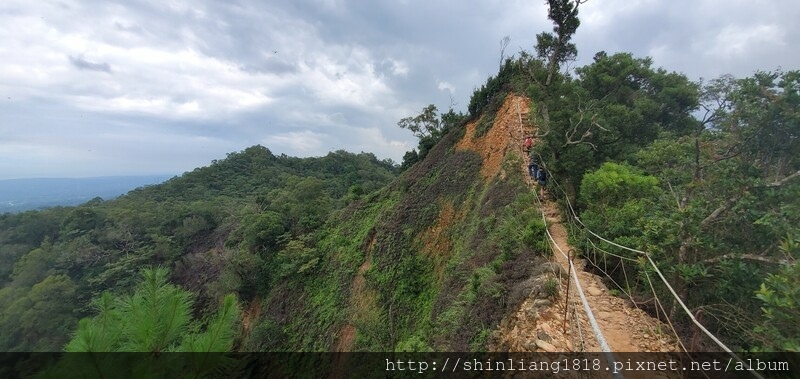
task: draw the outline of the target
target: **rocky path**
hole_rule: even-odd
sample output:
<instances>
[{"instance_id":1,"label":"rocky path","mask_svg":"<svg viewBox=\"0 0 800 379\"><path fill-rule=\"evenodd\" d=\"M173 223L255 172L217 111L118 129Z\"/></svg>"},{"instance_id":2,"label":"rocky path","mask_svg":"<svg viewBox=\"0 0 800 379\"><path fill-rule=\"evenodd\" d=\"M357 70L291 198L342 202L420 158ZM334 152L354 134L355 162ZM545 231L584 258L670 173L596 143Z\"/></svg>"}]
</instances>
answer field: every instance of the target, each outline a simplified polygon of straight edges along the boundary
<instances>
[{"instance_id":1,"label":"rocky path","mask_svg":"<svg viewBox=\"0 0 800 379\"><path fill-rule=\"evenodd\" d=\"M530 278L532 288L541 288L549 277L558 277L560 284L559 297L548 299L534 289L516 311L502 320L494 339L493 349L505 351L535 351L562 352L577 351L598 352L602 351L574 284L568 276L569 262L559 249L567 255L571 248L568 243L567 232L562 222L560 213L554 201L550 200L546 191L542 191L527 174L527 160L521 166L530 189L539 195L550 234L558 247L551 258L549 274L540 270ZM670 327L634 306L631 301L612 295L600 277L584 270L586 263L583 259L572 259L586 300L604 337L612 352L667 352L678 351L679 347ZM517 113L499 123L507 132L502 134L505 141L496 141L496 145L520 148L523 136L534 135L536 131L526 126L528 103L525 98L515 99L516 109L509 109L509 113Z\"/></svg>"},{"instance_id":2,"label":"rocky path","mask_svg":"<svg viewBox=\"0 0 800 379\"><path fill-rule=\"evenodd\" d=\"M675 337L669 335L669 327L636 307L628 300L612 295L599 276L583 270L585 262L577 258L573 263L577 270L577 275L589 306L605 339L613 352L661 352L675 351L676 347ZM556 244L566 253L570 250L565 229L560 220L557 208L552 201L545 200L543 204L549 230ZM570 287L569 297L574 301L577 308L582 330L584 330L584 351L600 352L601 348L592 330L576 289L574 283ZM557 249L553 258L564 270L569 267L567 260Z\"/></svg>"}]
</instances>

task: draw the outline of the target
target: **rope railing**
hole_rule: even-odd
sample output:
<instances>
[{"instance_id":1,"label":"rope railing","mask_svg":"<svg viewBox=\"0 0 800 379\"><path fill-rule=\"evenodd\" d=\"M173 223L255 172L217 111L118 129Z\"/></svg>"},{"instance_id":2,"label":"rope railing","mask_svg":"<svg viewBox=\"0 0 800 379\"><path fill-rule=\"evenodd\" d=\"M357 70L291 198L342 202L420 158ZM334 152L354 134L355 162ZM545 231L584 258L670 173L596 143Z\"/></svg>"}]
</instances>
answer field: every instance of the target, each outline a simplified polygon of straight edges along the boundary
<instances>
[{"instance_id":1,"label":"rope railing","mask_svg":"<svg viewBox=\"0 0 800 379\"><path fill-rule=\"evenodd\" d=\"M670 284L647 252L628 247L609 240L596 233L585 225L580 219L571 204L565 190L560 185L551 174L550 179L559 189L564 196L568 205L571 215L575 221L581 225L583 230L596 238L613 246L642 255L660 278L675 300L680 306L695 326L700 330L724 351L746 367L751 374L760 379L764 379L761 375L750 367L747 363L729 348L720 340L696 319L689 309ZM541 157L540 158L540 164L542 164Z\"/></svg>"},{"instance_id":2,"label":"rope railing","mask_svg":"<svg viewBox=\"0 0 800 379\"><path fill-rule=\"evenodd\" d=\"M544 225L546 234L551 244L551 250L554 246L558 251L567 261L569 266L569 270L587 317L594 333L596 339L600 348L604 354L610 366L615 365L616 360L611 349L606 340L582 289L576 270L572 261L568 255L562 250L551 234L548 227L543 205L539 199L538 194L535 194L535 198L539 207ZM620 373L614 373L614 378L624 378Z\"/></svg>"},{"instance_id":3,"label":"rope railing","mask_svg":"<svg viewBox=\"0 0 800 379\"><path fill-rule=\"evenodd\" d=\"M619 248L643 255L658 275L677 302L685 312L689 318L698 328L721 348L739 362L745 365L752 375L760 379L764 378L754 370L747 364L736 354L709 331L693 316L688 308L680 298L666 279L648 253L619 244L604 238L590 229L581 221L572 205L566 192L551 173L550 179L556 186L564 196L571 214L575 221L581 225L584 230L596 238ZM599 342L602 338L602 344L605 344L604 353L607 349L610 361L613 361L613 355L602 337L602 333L597 326L590 308L584 297L572 262L569 258L560 248L550 234L542 205L537 194L536 199L542 214L543 221L550 241L568 261L570 266L571 271L586 311ZM517 105L517 112L519 117L520 131L524 136L524 131L518 102ZM544 162L539 155L539 165L544 169ZM671 322L668 320L673 332L677 335ZM678 337L678 340L684 350L685 348ZM650 282L648 276L648 281L652 288L652 282ZM656 298L659 306L661 302Z\"/></svg>"},{"instance_id":4,"label":"rope railing","mask_svg":"<svg viewBox=\"0 0 800 379\"><path fill-rule=\"evenodd\" d=\"M657 319L661 320L660 314L663 314L671 331L683 352L688 353L688 351L681 340L674 326L657 295L652 282L647 272L644 272L648 284L652 292L657 314ZM555 178L552 178L554 184L564 196L568 208L573 216L572 218L567 218L570 226L579 229L588 229L579 219L565 191ZM638 260L611 253L598 247L594 242L587 238L586 240L595 249L600 251L605 254L621 259L621 263L627 286L628 281L627 274L625 270L625 260L638 262ZM638 309L637 302L633 300L632 294L626 291L604 270L592 260L586 257L588 262L603 273L609 279L624 293L628 296L630 300ZM576 221L581 223L581 227L576 226ZM708 378L708 374L703 373L704 376ZM689 359L693 360L690 355Z\"/></svg>"},{"instance_id":5,"label":"rope railing","mask_svg":"<svg viewBox=\"0 0 800 379\"><path fill-rule=\"evenodd\" d=\"M669 325L670 329L678 344L684 352L689 352L686 348L678 335L676 330L667 312L665 311L661 301L658 297L652 282L646 271L644 271L645 277L653 295L654 305L656 309L657 317L661 322L661 314L663 314L667 324ZM613 277L596 263L596 259L589 259L586 256L588 262L594 267L602 272L622 293L626 295L631 303L638 308L638 304L633 298L632 294L613 279ZM596 246L592 240L586 240L591 244L593 248L601 252L606 255L613 256L624 260L635 261L636 260L611 253L604 250ZM624 273L627 288L629 288L627 273L625 269L625 262L621 261L620 264Z\"/></svg>"}]
</instances>

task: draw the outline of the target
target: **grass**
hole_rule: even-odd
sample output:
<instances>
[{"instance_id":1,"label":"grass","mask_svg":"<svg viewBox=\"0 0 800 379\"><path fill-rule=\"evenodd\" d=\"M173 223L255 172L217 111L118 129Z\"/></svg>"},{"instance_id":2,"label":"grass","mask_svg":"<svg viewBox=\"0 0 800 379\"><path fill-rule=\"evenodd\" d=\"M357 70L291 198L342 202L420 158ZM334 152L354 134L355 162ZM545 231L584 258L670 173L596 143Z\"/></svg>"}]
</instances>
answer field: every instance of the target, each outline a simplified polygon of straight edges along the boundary
<instances>
[{"instance_id":1,"label":"grass","mask_svg":"<svg viewBox=\"0 0 800 379\"><path fill-rule=\"evenodd\" d=\"M544 292L547 297L551 299L557 299L559 296L559 281L552 277L549 277L544 284Z\"/></svg>"},{"instance_id":2,"label":"grass","mask_svg":"<svg viewBox=\"0 0 800 379\"><path fill-rule=\"evenodd\" d=\"M450 351L485 350L493 327L519 304L509 304L509 294L518 284L527 279L540 246L535 243L542 239L544 229L533 198L522 177L520 155L511 153L504 161L505 178L496 177L487 183L480 177L481 157L477 153L452 149L455 141L449 136L430 151L427 158L410 169L392 185L351 204L317 236L316 245L322 259L315 273L304 278L289 278L293 283L283 285L267 306L279 309L271 311L270 332L279 331L290 349L302 351L330 350L343 326L352 322L356 327L355 349L367 350L425 350ZM452 204L455 215L443 235L449 239L449 252L424 251L418 237L437 224L442 204ZM364 273L364 288L376 296L369 309L350 310L351 287L359 266L365 261L367 246L371 246L372 267ZM292 302L274 298L288 295L293 291ZM434 269L435 264L445 268L438 278Z\"/></svg>"}]
</instances>

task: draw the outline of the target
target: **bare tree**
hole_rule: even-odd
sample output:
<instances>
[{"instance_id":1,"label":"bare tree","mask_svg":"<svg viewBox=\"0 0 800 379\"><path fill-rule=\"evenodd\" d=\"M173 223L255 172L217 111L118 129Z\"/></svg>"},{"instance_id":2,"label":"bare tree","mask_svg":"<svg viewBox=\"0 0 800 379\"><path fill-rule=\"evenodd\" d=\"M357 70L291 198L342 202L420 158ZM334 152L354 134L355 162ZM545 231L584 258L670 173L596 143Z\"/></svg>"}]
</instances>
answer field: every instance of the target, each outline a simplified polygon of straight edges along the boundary
<instances>
[{"instance_id":1,"label":"bare tree","mask_svg":"<svg viewBox=\"0 0 800 379\"><path fill-rule=\"evenodd\" d=\"M506 35L500 41L500 55L499 64L500 68L502 68L505 58L505 51L507 47L510 42L510 36Z\"/></svg>"}]
</instances>

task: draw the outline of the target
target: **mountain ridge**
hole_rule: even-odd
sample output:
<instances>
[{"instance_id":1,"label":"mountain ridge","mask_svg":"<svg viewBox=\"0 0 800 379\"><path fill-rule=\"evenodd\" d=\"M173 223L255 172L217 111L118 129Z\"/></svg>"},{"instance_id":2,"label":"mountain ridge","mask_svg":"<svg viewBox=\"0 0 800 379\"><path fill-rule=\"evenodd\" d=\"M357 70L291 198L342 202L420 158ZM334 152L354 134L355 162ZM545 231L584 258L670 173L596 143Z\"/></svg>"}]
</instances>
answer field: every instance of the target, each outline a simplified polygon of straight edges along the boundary
<instances>
[{"instance_id":1,"label":"mountain ridge","mask_svg":"<svg viewBox=\"0 0 800 379\"><path fill-rule=\"evenodd\" d=\"M18 212L55 206L74 206L98 197L108 200L124 194L139 187L158 184L175 176L173 175L137 175L133 176L103 176L79 178L24 178L0 180L0 212Z\"/></svg>"}]
</instances>

